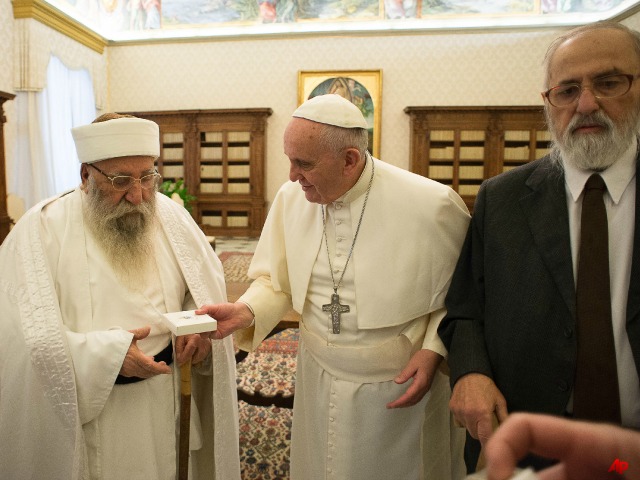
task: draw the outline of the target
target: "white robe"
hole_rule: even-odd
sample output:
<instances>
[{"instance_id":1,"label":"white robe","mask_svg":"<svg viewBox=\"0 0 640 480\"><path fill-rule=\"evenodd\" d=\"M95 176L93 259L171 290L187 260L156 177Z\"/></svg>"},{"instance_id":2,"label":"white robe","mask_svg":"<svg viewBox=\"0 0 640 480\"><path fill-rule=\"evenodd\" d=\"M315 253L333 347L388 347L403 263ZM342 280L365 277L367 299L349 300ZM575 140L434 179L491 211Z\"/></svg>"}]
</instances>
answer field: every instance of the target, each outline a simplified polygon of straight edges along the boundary
<instances>
[{"instance_id":1,"label":"white robe","mask_svg":"<svg viewBox=\"0 0 640 480\"><path fill-rule=\"evenodd\" d=\"M149 338L138 343L144 352L154 355L168 343L171 335L161 324L160 315L226 299L222 267L205 238L186 211L164 196L157 194L160 223L156 243L158 277L136 295L123 289L84 229L81 205L83 193L77 191L41 203L25 215L0 247L0 308L2 312L0 362L0 471L9 478L129 478L175 478L176 434L179 409L179 371L128 385L113 385L133 335L126 330L150 324L153 330ZM235 368L232 341L212 341L212 358L203 368L194 368L192 391L191 459L190 472L193 478L240 479Z\"/></svg>"},{"instance_id":2,"label":"white robe","mask_svg":"<svg viewBox=\"0 0 640 480\"><path fill-rule=\"evenodd\" d=\"M386 480L390 478L443 480L463 477L462 447L465 430L452 427L448 409L449 387L445 376L439 371L431 390L417 406L388 410L384 405L400 396L409 387L392 381L418 349L425 348L447 355L436 329L444 314L444 299L470 217L460 196L447 187L374 159L375 174L357 241L338 292L342 303L350 305L350 312L342 314L341 334L331 334L331 322L321 306L329 303L333 288L329 270L329 256L337 284L346 262L360 216L372 167L371 159L358 182L349 192L326 208L329 255L324 244L321 206L308 202L298 184L285 183L272 205L248 274L256 279L241 299L251 305L256 315L256 326L236 333L240 348L254 349L292 306L302 315L292 434L291 480L341 479Z\"/></svg>"}]
</instances>

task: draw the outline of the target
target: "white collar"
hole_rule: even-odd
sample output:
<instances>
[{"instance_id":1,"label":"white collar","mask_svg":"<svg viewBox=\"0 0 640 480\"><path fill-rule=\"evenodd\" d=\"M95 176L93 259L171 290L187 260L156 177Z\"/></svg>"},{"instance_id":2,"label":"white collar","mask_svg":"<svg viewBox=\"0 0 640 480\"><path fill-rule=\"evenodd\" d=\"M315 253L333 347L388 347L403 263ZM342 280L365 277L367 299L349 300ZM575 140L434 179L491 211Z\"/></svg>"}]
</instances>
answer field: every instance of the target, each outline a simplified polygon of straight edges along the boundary
<instances>
[{"instance_id":1,"label":"white collar","mask_svg":"<svg viewBox=\"0 0 640 480\"><path fill-rule=\"evenodd\" d=\"M602 172L599 172L605 182L609 194L615 204L619 202L621 197L629 183L635 178L636 171L637 141L632 143L622 156L612 165ZM571 195L574 202L577 202L581 195L588 178L595 172L581 169L568 162L563 157L562 161L565 173L565 180Z\"/></svg>"},{"instance_id":2,"label":"white collar","mask_svg":"<svg viewBox=\"0 0 640 480\"><path fill-rule=\"evenodd\" d=\"M373 158L367 151L365 154L365 166L360 176L355 185L333 203L346 203L353 202L367 191L373 167Z\"/></svg>"}]
</instances>

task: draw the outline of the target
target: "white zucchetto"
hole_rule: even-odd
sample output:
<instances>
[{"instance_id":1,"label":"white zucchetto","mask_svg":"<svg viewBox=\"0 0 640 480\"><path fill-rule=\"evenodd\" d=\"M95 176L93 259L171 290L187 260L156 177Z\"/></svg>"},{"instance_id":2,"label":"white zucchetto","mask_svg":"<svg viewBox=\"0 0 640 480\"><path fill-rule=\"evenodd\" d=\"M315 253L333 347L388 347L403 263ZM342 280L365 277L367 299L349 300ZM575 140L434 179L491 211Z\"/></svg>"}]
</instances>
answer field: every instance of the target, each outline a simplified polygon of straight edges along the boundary
<instances>
[{"instance_id":1,"label":"white zucchetto","mask_svg":"<svg viewBox=\"0 0 640 480\"><path fill-rule=\"evenodd\" d=\"M346 128L362 128L367 129L368 125L359 108L342 96L335 94L327 94L314 97L306 101L296 109L292 115L294 117L307 119L316 122Z\"/></svg>"},{"instance_id":2,"label":"white zucchetto","mask_svg":"<svg viewBox=\"0 0 640 480\"><path fill-rule=\"evenodd\" d=\"M159 127L155 122L138 118L124 117L72 128L72 133L80 162L88 164L113 158L128 156L151 156L158 159L160 152Z\"/></svg>"}]
</instances>

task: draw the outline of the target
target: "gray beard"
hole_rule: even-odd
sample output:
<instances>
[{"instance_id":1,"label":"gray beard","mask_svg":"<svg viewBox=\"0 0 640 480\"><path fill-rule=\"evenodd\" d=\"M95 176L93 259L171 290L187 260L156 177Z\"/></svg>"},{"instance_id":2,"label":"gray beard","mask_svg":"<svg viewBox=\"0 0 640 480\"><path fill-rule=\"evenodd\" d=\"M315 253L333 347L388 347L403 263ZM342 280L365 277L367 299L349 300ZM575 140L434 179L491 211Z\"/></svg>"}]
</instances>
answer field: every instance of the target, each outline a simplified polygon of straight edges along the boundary
<instances>
[{"instance_id":1,"label":"gray beard","mask_svg":"<svg viewBox=\"0 0 640 480\"><path fill-rule=\"evenodd\" d=\"M561 163L561 158L580 169L595 171L603 171L615 163L627 150L630 144L635 141L639 130L640 112L633 112L624 120L620 126L616 126L606 114L600 110L589 116L575 115L561 136L545 109L548 126L553 139L551 155L557 162ZM597 124L605 127L605 131L597 134L577 135L573 132L575 128L586 124Z\"/></svg>"},{"instance_id":2,"label":"gray beard","mask_svg":"<svg viewBox=\"0 0 640 480\"><path fill-rule=\"evenodd\" d=\"M149 274L153 271L154 261L153 235L155 228L155 218L156 202L155 195L138 205L132 205L123 198L118 204L114 206L107 202L105 197L96 185L94 180L90 178L88 183L86 208L84 208L84 220L120 281L128 288L133 291L141 291L144 287Z\"/></svg>"}]
</instances>

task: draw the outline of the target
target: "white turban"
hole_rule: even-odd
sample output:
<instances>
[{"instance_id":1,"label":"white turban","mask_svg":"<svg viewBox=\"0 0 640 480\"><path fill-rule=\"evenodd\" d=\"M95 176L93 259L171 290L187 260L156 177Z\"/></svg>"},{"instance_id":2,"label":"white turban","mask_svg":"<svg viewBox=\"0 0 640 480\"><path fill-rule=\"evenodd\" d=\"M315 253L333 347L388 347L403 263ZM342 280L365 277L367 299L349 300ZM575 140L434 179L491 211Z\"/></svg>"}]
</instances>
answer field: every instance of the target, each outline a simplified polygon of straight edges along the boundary
<instances>
[{"instance_id":1,"label":"white turban","mask_svg":"<svg viewBox=\"0 0 640 480\"><path fill-rule=\"evenodd\" d=\"M292 115L294 117L307 119L316 122L346 128L362 128L367 129L368 125L359 108L342 96L335 94L327 94L314 97L306 101L296 109Z\"/></svg>"},{"instance_id":2,"label":"white turban","mask_svg":"<svg viewBox=\"0 0 640 480\"><path fill-rule=\"evenodd\" d=\"M80 162L88 164L108 159L127 156L150 156L158 159L160 151L159 128L155 122L138 118L123 117L73 128L72 133Z\"/></svg>"}]
</instances>

